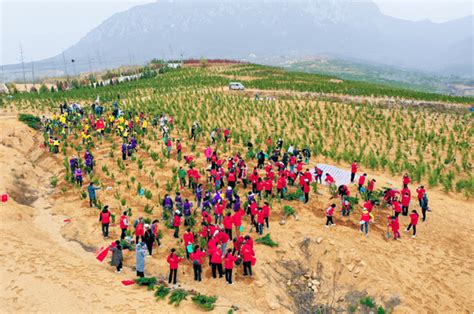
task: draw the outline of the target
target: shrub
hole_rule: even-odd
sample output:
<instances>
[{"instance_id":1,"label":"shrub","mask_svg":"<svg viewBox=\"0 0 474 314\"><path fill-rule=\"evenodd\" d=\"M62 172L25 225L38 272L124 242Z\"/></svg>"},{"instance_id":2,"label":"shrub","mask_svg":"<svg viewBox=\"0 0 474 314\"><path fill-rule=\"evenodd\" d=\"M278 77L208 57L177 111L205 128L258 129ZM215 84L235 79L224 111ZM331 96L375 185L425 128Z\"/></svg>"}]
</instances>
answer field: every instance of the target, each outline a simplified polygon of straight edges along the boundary
<instances>
[{"instance_id":1,"label":"shrub","mask_svg":"<svg viewBox=\"0 0 474 314\"><path fill-rule=\"evenodd\" d=\"M149 290L152 290L156 284L157 280L156 277L145 277L141 278L135 279L135 281L138 285L143 286L147 286L148 291Z\"/></svg>"},{"instance_id":2,"label":"shrub","mask_svg":"<svg viewBox=\"0 0 474 314\"><path fill-rule=\"evenodd\" d=\"M58 178L55 176L53 176L52 178L51 176L50 183L52 187L56 187L58 183Z\"/></svg>"},{"instance_id":3,"label":"shrub","mask_svg":"<svg viewBox=\"0 0 474 314\"><path fill-rule=\"evenodd\" d=\"M192 301L202 309L206 311L210 311L214 309L217 298L216 296L208 296L199 294L197 295L192 297Z\"/></svg>"},{"instance_id":4,"label":"shrub","mask_svg":"<svg viewBox=\"0 0 474 314\"><path fill-rule=\"evenodd\" d=\"M187 298L188 292L182 289L177 289L172 292L169 299L169 304L174 304L176 307L180 305L181 301L185 300Z\"/></svg>"},{"instance_id":5,"label":"shrub","mask_svg":"<svg viewBox=\"0 0 474 314\"><path fill-rule=\"evenodd\" d=\"M284 213L286 217L288 217L295 214L295 212L296 212L294 208L289 205L284 205L283 210Z\"/></svg>"},{"instance_id":6,"label":"shrub","mask_svg":"<svg viewBox=\"0 0 474 314\"><path fill-rule=\"evenodd\" d=\"M275 242L271 239L270 234L266 234L266 235L262 237L255 240L256 243L258 243L272 247L277 247L278 245L279 244Z\"/></svg>"},{"instance_id":7,"label":"shrub","mask_svg":"<svg viewBox=\"0 0 474 314\"><path fill-rule=\"evenodd\" d=\"M165 285L161 285L156 288L154 295L155 296L157 301L165 299L168 294L169 294L170 290L171 289L164 286Z\"/></svg>"},{"instance_id":8,"label":"shrub","mask_svg":"<svg viewBox=\"0 0 474 314\"><path fill-rule=\"evenodd\" d=\"M29 114L19 114L19 121L23 122L24 123L30 127L36 130L40 130L41 128L41 121L39 117Z\"/></svg>"}]
</instances>

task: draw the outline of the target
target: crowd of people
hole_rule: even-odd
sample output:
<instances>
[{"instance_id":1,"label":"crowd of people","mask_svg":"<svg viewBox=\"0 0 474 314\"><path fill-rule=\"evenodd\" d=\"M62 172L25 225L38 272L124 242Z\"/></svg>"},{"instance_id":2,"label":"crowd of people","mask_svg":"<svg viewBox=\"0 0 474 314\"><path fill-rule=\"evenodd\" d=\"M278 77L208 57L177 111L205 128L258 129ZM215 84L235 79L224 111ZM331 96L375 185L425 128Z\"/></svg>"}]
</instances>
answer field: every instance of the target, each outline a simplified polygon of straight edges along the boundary
<instances>
[{"instance_id":1,"label":"crowd of people","mask_svg":"<svg viewBox=\"0 0 474 314\"><path fill-rule=\"evenodd\" d=\"M173 235L183 247L171 248L166 259L169 265L169 284L176 284L178 266L187 260L193 266L195 281L202 281L203 266L208 263L213 278L224 278L229 285L233 283L233 268L242 266L243 276L252 276L256 258L253 237L260 237L270 229L271 201L276 198L285 199L290 189L302 192L301 202L309 203L312 185L325 182L340 200L340 206L335 202L329 205L325 211L327 228L336 226L334 219L339 206L342 218L350 216L356 205L349 188L346 184L337 185L336 179L317 166L310 167L311 153L308 147L298 148L290 144L285 150L283 139L279 138L274 145L271 136L266 141L267 151L261 150L254 154L252 142L247 144L249 153L244 159L239 152L224 157L217 147L220 142L230 143L230 129L213 128L210 133L208 143L203 152L205 159L205 172L195 167L198 156L186 155L182 164L177 171L180 190L173 196L167 193L162 201L163 215L158 219L152 220L138 216L132 225L130 211L124 211L120 218L121 238L111 244L112 262L119 274L123 267L123 244L135 245L137 277L145 277L145 256L152 256L154 246L161 247L160 223L174 230ZM116 102L109 111L97 103L85 109L75 103L71 105L61 104L59 114L55 114L49 119L43 117L46 144L53 153L58 153L60 144L55 139L60 135L65 142L74 129L81 130L82 143L87 148L81 159L73 155L69 161L69 170L76 185L83 186L84 176L93 174L96 161L89 148L93 145L93 136L101 138L105 134L114 134L121 139L121 155L123 161L131 159L138 150L138 145L148 131L148 121L145 114L122 110ZM406 173L402 179L401 189L387 187L378 200L375 178L369 178L366 172L358 176L359 168L358 161L353 161L348 182L356 186L357 193L364 198L360 219L360 232L368 236L370 224L375 221L375 208L389 208L392 212L387 218L387 226L395 240L400 238L400 216L410 216L406 231L414 230L412 236L416 237L419 215L411 203L410 177ZM173 116L160 115L151 118L153 128L159 128L169 157L172 152L173 140L170 135L174 131ZM100 208L99 218L103 238L108 240L112 214L106 205ZM429 209L426 190L422 185L416 191L424 222ZM98 188L91 179L87 188L90 207L99 206L96 195ZM202 130L197 121L192 124L189 141L198 141ZM176 138L177 155L181 161L182 140ZM249 163L253 158L257 161L254 168ZM244 222L248 222L250 229L244 229Z\"/></svg>"}]
</instances>

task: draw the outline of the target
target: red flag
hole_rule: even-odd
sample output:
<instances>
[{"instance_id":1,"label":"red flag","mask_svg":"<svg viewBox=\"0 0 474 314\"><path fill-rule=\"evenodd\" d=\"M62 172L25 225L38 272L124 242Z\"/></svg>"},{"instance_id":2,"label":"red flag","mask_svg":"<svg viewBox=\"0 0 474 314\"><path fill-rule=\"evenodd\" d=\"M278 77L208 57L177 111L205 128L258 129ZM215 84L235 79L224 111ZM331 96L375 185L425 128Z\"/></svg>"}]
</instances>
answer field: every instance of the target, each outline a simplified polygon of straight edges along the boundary
<instances>
[{"instance_id":1,"label":"red flag","mask_svg":"<svg viewBox=\"0 0 474 314\"><path fill-rule=\"evenodd\" d=\"M101 250L97 256L96 255L96 259L100 261L100 262L104 262L103 261L107 255L110 249L110 248L108 245L105 249Z\"/></svg>"},{"instance_id":2,"label":"red flag","mask_svg":"<svg viewBox=\"0 0 474 314\"><path fill-rule=\"evenodd\" d=\"M135 282L134 280L124 280L122 281L121 281L123 285L128 286L136 283Z\"/></svg>"},{"instance_id":3,"label":"red flag","mask_svg":"<svg viewBox=\"0 0 474 314\"><path fill-rule=\"evenodd\" d=\"M64 222L67 223L71 222L71 219L65 219Z\"/></svg>"}]
</instances>

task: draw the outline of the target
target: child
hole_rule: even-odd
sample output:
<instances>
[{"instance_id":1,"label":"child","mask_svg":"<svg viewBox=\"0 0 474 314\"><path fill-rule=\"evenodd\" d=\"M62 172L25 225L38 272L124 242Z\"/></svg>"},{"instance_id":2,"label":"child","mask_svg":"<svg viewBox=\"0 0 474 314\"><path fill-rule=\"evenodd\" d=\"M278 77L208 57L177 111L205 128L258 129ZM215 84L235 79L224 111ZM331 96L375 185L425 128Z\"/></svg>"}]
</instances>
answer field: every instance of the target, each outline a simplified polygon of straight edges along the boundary
<instances>
[{"instance_id":1,"label":"child","mask_svg":"<svg viewBox=\"0 0 474 314\"><path fill-rule=\"evenodd\" d=\"M336 206L336 204L333 204L327 208L326 211L326 215L327 219L326 226L328 229L332 224L332 226L336 226L334 222L333 221L333 217Z\"/></svg>"},{"instance_id":2,"label":"child","mask_svg":"<svg viewBox=\"0 0 474 314\"><path fill-rule=\"evenodd\" d=\"M396 240L399 238L400 238L399 226L399 222L397 217L392 215L389 224L389 225L392 229L393 235L394 233L394 238L392 239Z\"/></svg>"},{"instance_id":3,"label":"child","mask_svg":"<svg viewBox=\"0 0 474 314\"><path fill-rule=\"evenodd\" d=\"M178 264L183 260L174 253L176 252L175 248L172 248L170 254L167 258L167 261L170 267L170 270L168 283L171 284L171 283L176 284L177 282L177 274Z\"/></svg>"},{"instance_id":4,"label":"child","mask_svg":"<svg viewBox=\"0 0 474 314\"><path fill-rule=\"evenodd\" d=\"M410 223L407 228L406 230L408 233L412 226L413 228L413 234L412 238L416 238L416 226L418 222L419 218L419 216L416 210L412 210L411 214L409 215L410 217Z\"/></svg>"}]
</instances>

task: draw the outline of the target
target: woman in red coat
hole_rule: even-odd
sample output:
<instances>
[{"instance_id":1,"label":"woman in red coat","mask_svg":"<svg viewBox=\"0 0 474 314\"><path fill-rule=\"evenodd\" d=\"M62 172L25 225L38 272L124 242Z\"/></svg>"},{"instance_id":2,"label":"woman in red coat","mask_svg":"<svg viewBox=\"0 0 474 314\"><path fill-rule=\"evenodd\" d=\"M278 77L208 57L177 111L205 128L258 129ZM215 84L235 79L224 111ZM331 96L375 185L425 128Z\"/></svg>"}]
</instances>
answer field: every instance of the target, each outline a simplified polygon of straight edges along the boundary
<instances>
[{"instance_id":1,"label":"woman in red coat","mask_svg":"<svg viewBox=\"0 0 474 314\"><path fill-rule=\"evenodd\" d=\"M416 236L416 227L418 223L419 217L419 216L416 210L412 210L411 214L410 215L410 223L407 228L406 230L408 233L412 226L413 228L413 234L412 238L415 238Z\"/></svg>"},{"instance_id":2,"label":"woman in red coat","mask_svg":"<svg viewBox=\"0 0 474 314\"><path fill-rule=\"evenodd\" d=\"M219 278L223 278L222 259L222 254L221 247L222 246L218 245L214 248L209 250L209 252L211 255L211 260L212 274L213 278L217 278L216 270L217 270L219 274Z\"/></svg>"},{"instance_id":3,"label":"woman in red coat","mask_svg":"<svg viewBox=\"0 0 474 314\"><path fill-rule=\"evenodd\" d=\"M308 203L309 199L310 185L309 180L305 179L304 181L303 188L304 196L305 200L304 203Z\"/></svg>"},{"instance_id":4,"label":"woman in red coat","mask_svg":"<svg viewBox=\"0 0 474 314\"><path fill-rule=\"evenodd\" d=\"M174 283L172 284L176 284L177 280L177 274L178 264L183 260L175 254L176 249L172 247L170 255L167 257L167 261L169 265L170 269L169 278L169 284Z\"/></svg>"},{"instance_id":5,"label":"woman in red coat","mask_svg":"<svg viewBox=\"0 0 474 314\"><path fill-rule=\"evenodd\" d=\"M200 249L199 245L195 245L197 246L194 246L194 252L190 254L190 259L192 260L193 264L194 276L194 280L200 282L202 279L201 275L202 273L202 266L203 260L202 260L205 256L206 254Z\"/></svg>"},{"instance_id":6,"label":"woman in red coat","mask_svg":"<svg viewBox=\"0 0 474 314\"><path fill-rule=\"evenodd\" d=\"M228 249L226 254L224 257L224 264L225 274L226 280L228 284L232 284L232 272L234 265L234 263L237 259L237 257L233 256L232 253L232 249Z\"/></svg>"},{"instance_id":7,"label":"woman in red coat","mask_svg":"<svg viewBox=\"0 0 474 314\"><path fill-rule=\"evenodd\" d=\"M229 211L223 219L223 226L225 231L228 235L231 241L232 239L232 231L233 221L232 216L230 212Z\"/></svg>"},{"instance_id":8,"label":"woman in red coat","mask_svg":"<svg viewBox=\"0 0 474 314\"><path fill-rule=\"evenodd\" d=\"M405 216L407 216L411 198L410 193L409 193L406 191L404 191L402 195L401 204L402 202L402 214Z\"/></svg>"},{"instance_id":9,"label":"woman in red coat","mask_svg":"<svg viewBox=\"0 0 474 314\"><path fill-rule=\"evenodd\" d=\"M245 243L242 247L241 249L240 256L242 257L243 261L244 272L244 276L248 276L246 275L252 276L252 261L254 260L254 256L255 254L253 249L249 243Z\"/></svg>"},{"instance_id":10,"label":"woman in red coat","mask_svg":"<svg viewBox=\"0 0 474 314\"><path fill-rule=\"evenodd\" d=\"M264 214L262 208L260 208L262 207L258 208L257 217L257 233L261 235L263 235L264 221Z\"/></svg>"}]
</instances>

